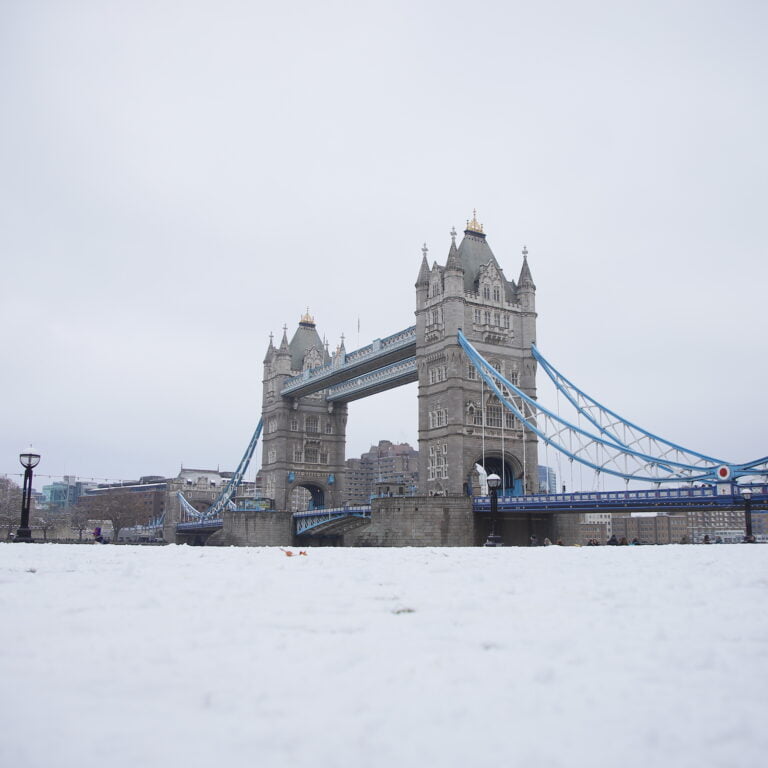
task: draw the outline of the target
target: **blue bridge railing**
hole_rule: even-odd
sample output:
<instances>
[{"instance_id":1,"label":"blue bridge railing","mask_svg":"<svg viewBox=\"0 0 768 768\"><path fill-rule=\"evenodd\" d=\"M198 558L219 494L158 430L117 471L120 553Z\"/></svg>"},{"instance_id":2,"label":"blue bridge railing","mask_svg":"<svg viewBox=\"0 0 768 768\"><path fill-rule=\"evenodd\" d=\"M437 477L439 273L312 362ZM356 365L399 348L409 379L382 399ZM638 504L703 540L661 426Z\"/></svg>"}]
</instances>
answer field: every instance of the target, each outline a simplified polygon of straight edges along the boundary
<instances>
[{"instance_id":1,"label":"blue bridge railing","mask_svg":"<svg viewBox=\"0 0 768 768\"><path fill-rule=\"evenodd\" d=\"M743 507L746 501L740 493L745 487L732 488L730 493L718 493L718 489L713 487L595 492L585 492L515 496L498 496L498 508L500 512L518 512L612 510L627 510L709 507ZM747 486L752 493L752 508L756 511L768 508L768 484L756 484ZM482 496L473 498L473 511L482 513L490 511L490 496Z\"/></svg>"}]
</instances>

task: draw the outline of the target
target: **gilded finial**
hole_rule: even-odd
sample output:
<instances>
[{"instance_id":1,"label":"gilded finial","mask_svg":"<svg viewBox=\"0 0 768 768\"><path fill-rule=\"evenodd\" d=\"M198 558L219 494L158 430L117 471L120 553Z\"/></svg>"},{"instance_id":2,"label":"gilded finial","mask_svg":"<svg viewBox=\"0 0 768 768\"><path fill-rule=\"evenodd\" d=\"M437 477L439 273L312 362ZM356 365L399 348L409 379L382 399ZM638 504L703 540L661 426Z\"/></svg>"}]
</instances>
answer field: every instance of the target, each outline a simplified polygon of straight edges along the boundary
<instances>
[{"instance_id":1,"label":"gilded finial","mask_svg":"<svg viewBox=\"0 0 768 768\"><path fill-rule=\"evenodd\" d=\"M306 312L302 317L300 322L303 324L314 325L314 318L310 314L308 305Z\"/></svg>"},{"instance_id":2,"label":"gilded finial","mask_svg":"<svg viewBox=\"0 0 768 768\"><path fill-rule=\"evenodd\" d=\"M473 209L473 217L471 221L468 220L466 230L476 232L483 234L483 227L481 223L477 221L476 209Z\"/></svg>"}]
</instances>

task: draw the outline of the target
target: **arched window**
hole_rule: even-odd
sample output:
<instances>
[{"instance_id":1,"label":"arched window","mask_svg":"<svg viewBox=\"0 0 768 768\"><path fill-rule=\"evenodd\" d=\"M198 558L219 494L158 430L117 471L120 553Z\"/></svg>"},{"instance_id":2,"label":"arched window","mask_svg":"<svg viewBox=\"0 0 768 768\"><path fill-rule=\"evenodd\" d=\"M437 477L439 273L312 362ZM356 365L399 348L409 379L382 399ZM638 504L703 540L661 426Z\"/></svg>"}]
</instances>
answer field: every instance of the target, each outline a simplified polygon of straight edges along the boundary
<instances>
[{"instance_id":1,"label":"arched window","mask_svg":"<svg viewBox=\"0 0 768 768\"><path fill-rule=\"evenodd\" d=\"M500 290L498 286L494 286L493 291L493 300L496 302L500 301Z\"/></svg>"},{"instance_id":2,"label":"arched window","mask_svg":"<svg viewBox=\"0 0 768 768\"><path fill-rule=\"evenodd\" d=\"M489 286L485 285L484 287L483 285L483 298L487 300L490 299L490 290Z\"/></svg>"}]
</instances>

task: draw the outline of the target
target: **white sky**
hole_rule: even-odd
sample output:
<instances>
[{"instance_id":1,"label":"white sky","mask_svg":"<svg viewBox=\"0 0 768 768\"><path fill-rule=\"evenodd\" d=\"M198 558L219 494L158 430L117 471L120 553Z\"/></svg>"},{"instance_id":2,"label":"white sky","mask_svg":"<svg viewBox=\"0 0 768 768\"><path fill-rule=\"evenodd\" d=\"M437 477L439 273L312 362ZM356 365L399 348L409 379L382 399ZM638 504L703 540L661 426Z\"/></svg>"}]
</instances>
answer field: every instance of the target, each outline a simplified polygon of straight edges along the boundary
<instances>
[{"instance_id":1,"label":"white sky","mask_svg":"<svg viewBox=\"0 0 768 768\"><path fill-rule=\"evenodd\" d=\"M0 2L0 329L2 345L0 472L18 472L17 454L31 443L43 456L40 473L119 478L174 473L184 466L235 468L259 417L263 357L270 332L293 331L307 304L333 346L344 331L348 350L369 341L412 324L421 244L427 240L431 258L445 262L453 224L460 230L476 206L494 252L509 276L517 278L524 243L538 290L539 348L559 369L594 396L632 420L696 450L740 462L768 454L766 319L767 58L768 6L760 2L600 2L176 3ZM349 406L348 455L356 455L381 438L416 443L416 389L414 385Z\"/></svg>"}]
</instances>

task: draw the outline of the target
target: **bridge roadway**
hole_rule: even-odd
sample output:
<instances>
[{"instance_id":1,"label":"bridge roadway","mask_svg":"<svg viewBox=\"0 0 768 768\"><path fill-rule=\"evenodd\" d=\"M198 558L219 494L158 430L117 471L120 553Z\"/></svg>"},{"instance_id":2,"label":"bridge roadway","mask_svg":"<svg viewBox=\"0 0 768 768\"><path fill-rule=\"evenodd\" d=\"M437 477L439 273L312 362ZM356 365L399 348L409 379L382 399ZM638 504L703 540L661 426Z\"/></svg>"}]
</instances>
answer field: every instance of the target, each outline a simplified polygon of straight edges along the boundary
<instances>
[{"instance_id":1,"label":"bridge roadway","mask_svg":"<svg viewBox=\"0 0 768 768\"><path fill-rule=\"evenodd\" d=\"M696 488L543 494L520 496L499 496L498 501L498 515L517 514L612 512L671 511L723 509L745 509L745 500L740 491L745 489L741 486L738 493L718 494L714 488ZM369 504L293 513L294 531L300 536L343 532L370 520L371 510ZM222 528L223 522L220 517L196 522L177 523L177 532L186 536L206 535ZM752 492L752 512L768 512L768 484L748 486ZM491 514L490 496L473 497L472 506L473 512L482 516Z\"/></svg>"},{"instance_id":2,"label":"bridge roadway","mask_svg":"<svg viewBox=\"0 0 768 768\"><path fill-rule=\"evenodd\" d=\"M605 492L587 492L498 497L498 513L567 513L680 510L705 510L718 508L745 509L745 500L740 493L718 494L716 489L710 487L692 488L621 491ZM752 486L752 511L768 511L768 484ZM490 496L473 498L473 511L477 513L490 513Z\"/></svg>"},{"instance_id":3,"label":"bridge roadway","mask_svg":"<svg viewBox=\"0 0 768 768\"><path fill-rule=\"evenodd\" d=\"M326 365L305 371L299 375L288 379L280 393L284 397L300 398L319 391L330 388L399 363L413 359L412 370L407 371L408 381L414 381L415 370L416 338L415 325L382 339L377 339L367 346L346 354L342 363L335 361ZM374 393L375 389L353 396L353 388L349 387L342 392L337 393L335 400L346 401ZM397 380L397 385L407 383L402 376L393 380ZM379 386L383 386L383 380L379 379Z\"/></svg>"}]
</instances>

